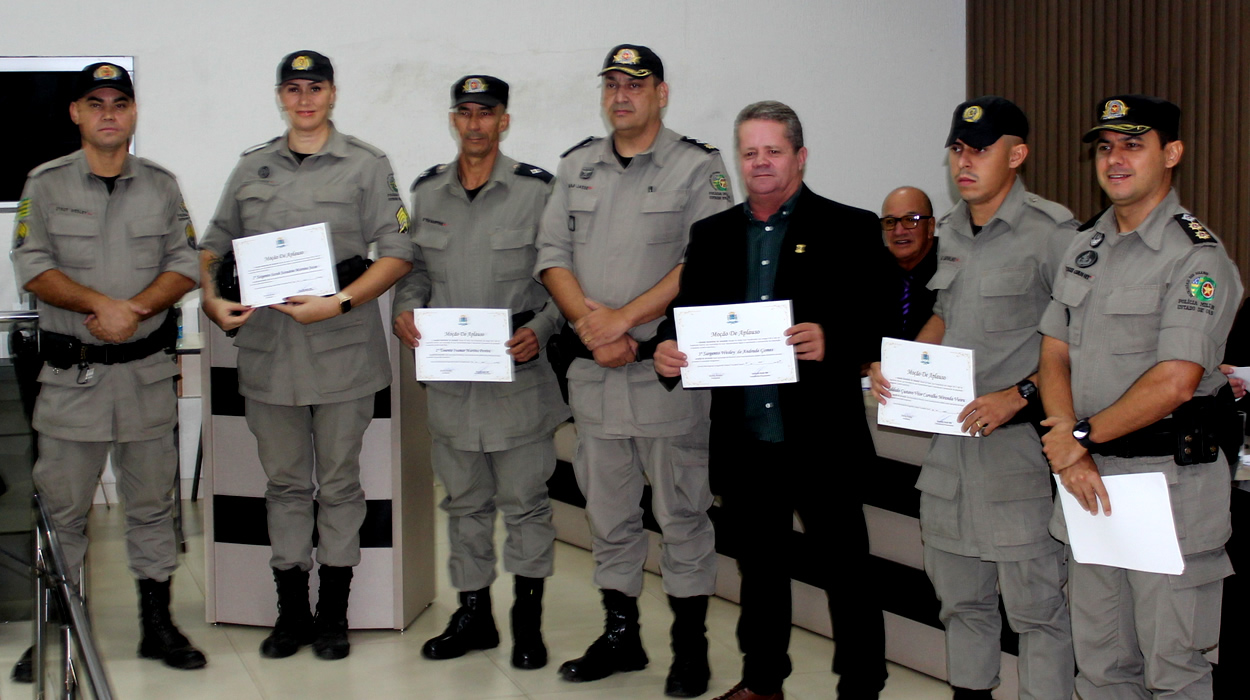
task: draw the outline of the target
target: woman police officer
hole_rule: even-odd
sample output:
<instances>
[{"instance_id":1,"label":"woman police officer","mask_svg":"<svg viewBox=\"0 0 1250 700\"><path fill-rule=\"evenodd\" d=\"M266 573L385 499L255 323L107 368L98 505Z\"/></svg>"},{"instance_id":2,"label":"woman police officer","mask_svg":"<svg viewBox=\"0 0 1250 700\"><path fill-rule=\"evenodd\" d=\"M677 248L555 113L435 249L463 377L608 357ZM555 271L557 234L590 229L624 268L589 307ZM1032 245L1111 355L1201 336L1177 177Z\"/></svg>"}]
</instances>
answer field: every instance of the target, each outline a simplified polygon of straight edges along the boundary
<instances>
[{"instance_id":1,"label":"woman police officer","mask_svg":"<svg viewBox=\"0 0 1250 700\"><path fill-rule=\"evenodd\" d=\"M260 461L268 479L265 504L280 615L271 634L262 642L261 654L270 658L288 657L310 642L318 658L339 660L349 653L346 616L352 569L360 561L359 532L366 510L359 463L363 435L373 415L374 394L391 383L384 327L375 300L411 268L412 248L407 232L407 220L386 155L367 143L338 132L330 118L336 95L331 60L314 51L298 51L285 57L278 68L277 97L289 126L285 134L244 152L227 184L210 226L201 240L205 314L224 330L237 332L239 392L244 397L247 423L257 441ZM253 308L222 298L214 278L234 239L323 222L328 224L341 292L334 296L294 296L272 306ZM316 517L320 587L316 619L311 615L307 593L313 546L314 494L319 508ZM370 245L376 245L377 261L369 265L364 258Z\"/></svg>"}]
</instances>

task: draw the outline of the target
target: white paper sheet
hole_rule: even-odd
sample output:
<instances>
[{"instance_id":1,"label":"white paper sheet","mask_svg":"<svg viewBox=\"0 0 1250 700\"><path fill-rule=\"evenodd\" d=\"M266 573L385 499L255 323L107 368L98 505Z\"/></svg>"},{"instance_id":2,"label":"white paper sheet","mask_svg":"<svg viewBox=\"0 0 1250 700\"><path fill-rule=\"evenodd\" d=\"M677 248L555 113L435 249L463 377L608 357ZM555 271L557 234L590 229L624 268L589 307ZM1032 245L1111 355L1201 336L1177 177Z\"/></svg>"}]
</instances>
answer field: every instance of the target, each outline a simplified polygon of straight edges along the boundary
<instances>
[{"instance_id":1,"label":"white paper sheet","mask_svg":"<svg viewBox=\"0 0 1250 700\"><path fill-rule=\"evenodd\" d=\"M233 243L242 304L255 307L283 303L286 298L299 295L326 296L338 293L333 252L329 240L328 224L321 223L236 239Z\"/></svg>"},{"instance_id":2,"label":"white paper sheet","mask_svg":"<svg viewBox=\"0 0 1250 700\"><path fill-rule=\"evenodd\" d=\"M1058 475L1055 475L1074 559L1080 563L1103 565L1148 572L1177 575L1184 572L1184 563L1177 538L1166 478L1162 472L1105 476L1101 478L1107 491L1112 511L1110 516L1103 515L1101 505L1097 516L1083 510L1075 498L1063 487Z\"/></svg>"},{"instance_id":3,"label":"white paper sheet","mask_svg":"<svg viewBox=\"0 0 1250 700\"><path fill-rule=\"evenodd\" d=\"M688 366L681 369L682 385L687 388L766 385L798 382L795 346L787 345L784 331L793 326L791 304L788 300L736 304L674 308L678 349L687 355Z\"/></svg>"},{"instance_id":4,"label":"white paper sheet","mask_svg":"<svg viewBox=\"0 0 1250 700\"><path fill-rule=\"evenodd\" d=\"M414 321L421 337L415 352L417 381L455 381L512 382L514 363L505 344L511 337L511 313L508 309L438 308L427 308L414 310Z\"/></svg>"},{"instance_id":5,"label":"white paper sheet","mask_svg":"<svg viewBox=\"0 0 1250 700\"><path fill-rule=\"evenodd\" d=\"M964 407L976 398L974 353L972 349L955 348L884 337L881 354L881 372L890 385L891 396L885 405L879 406L877 416L878 425L899 427L920 431L965 436L957 417Z\"/></svg>"}]
</instances>

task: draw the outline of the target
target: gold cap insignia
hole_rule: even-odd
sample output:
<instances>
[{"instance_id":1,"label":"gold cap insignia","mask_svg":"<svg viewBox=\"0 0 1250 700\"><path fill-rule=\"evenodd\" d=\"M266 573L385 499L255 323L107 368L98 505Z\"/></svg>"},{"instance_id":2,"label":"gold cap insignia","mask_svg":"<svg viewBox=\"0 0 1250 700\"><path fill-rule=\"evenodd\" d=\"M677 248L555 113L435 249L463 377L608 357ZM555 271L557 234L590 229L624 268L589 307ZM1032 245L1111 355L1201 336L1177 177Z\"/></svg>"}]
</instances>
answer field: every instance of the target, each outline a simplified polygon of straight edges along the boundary
<instances>
[{"instance_id":1,"label":"gold cap insignia","mask_svg":"<svg viewBox=\"0 0 1250 700\"><path fill-rule=\"evenodd\" d=\"M962 117L965 122L974 123L980 120L983 115L983 108L977 105L972 105L964 110Z\"/></svg>"},{"instance_id":2,"label":"gold cap insignia","mask_svg":"<svg viewBox=\"0 0 1250 700\"><path fill-rule=\"evenodd\" d=\"M309 56L303 55L298 55L292 61L291 66L293 70L307 70L312 69L313 61Z\"/></svg>"},{"instance_id":3,"label":"gold cap insignia","mask_svg":"<svg viewBox=\"0 0 1250 700\"><path fill-rule=\"evenodd\" d=\"M805 253L806 249L806 244L797 244L795 248L795 253L800 254Z\"/></svg>"},{"instance_id":4,"label":"gold cap insignia","mask_svg":"<svg viewBox=\"0 0 1250 700\"><path fill-rule=\"evenodd\" d=\"M634 49L628 48L623 48L614 55L612 62L616 64L633 65L639 63L640 58L638 54Z\"/></svg>"},{"instance_id":5,"label":"gold cap insignia","mask_svg":"<svg viewBox=\"0 0 1250 700\"><path fill-rule=\"evenodd\" d=\"M120 76L118 69L111 65L101 65L93 72L93 78L97 80L114 80L119 78Z\"/></svg>"},{"instance_id":6,"label":"gold cap insignia","mask_svg":"<svg viewBox=\"0 0 1250 700\"><path fill-rule=\"evenodd\" d=\"M466 80L462 87L462 92L467 93L481 93L487 91L488 86L485 82L478 78L471 78Z\"/></svg>"},{"instance_id":7,"label":"gold cap insignia","mask_svg":"<svg viewBox=\"0 0 1250 700\"><path fill-rule=\"evenodd\" d=\"M1129 109L1127 105L1120 100L1110 100L1105 103L1103 112L1101 116L1101 120L1117 119L1126 116Z\"/></svg>"}]
</instances>

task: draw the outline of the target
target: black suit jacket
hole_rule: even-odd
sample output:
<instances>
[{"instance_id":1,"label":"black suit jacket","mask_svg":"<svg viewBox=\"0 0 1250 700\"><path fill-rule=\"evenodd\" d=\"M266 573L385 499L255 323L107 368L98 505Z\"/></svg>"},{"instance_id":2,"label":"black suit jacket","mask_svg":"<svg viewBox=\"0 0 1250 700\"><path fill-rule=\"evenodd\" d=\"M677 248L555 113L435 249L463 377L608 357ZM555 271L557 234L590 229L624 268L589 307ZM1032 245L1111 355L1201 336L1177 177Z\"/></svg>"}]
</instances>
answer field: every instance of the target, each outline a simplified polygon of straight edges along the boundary
<instances>
[{"instance_id":1,"label":"black suit jacket","mask_svg":"<svg viewBox=\"0 0 1250 700\"><path fill-rule=\"evenodd\" d=\"M780 399L786 444L808 451L860 458L872 456L873 449L863 410L860 367L879 353L881 304L875 286L881 271L879 220L876 214L819 197L803 186L783 239L773 299L792 301L794 323L815 322L824 329L826 350L823 362L799 360L799 382L780 385ZM658 332L658 340L676 339L672 307L740 303L745 302L747 279L747 216L742 204L693 224L679 292ZM740 387L712 388L711 429L712 467L717 470L733 459L736 443L751 437L744 424L744 393Z\"/></svg>"}]
</instances>

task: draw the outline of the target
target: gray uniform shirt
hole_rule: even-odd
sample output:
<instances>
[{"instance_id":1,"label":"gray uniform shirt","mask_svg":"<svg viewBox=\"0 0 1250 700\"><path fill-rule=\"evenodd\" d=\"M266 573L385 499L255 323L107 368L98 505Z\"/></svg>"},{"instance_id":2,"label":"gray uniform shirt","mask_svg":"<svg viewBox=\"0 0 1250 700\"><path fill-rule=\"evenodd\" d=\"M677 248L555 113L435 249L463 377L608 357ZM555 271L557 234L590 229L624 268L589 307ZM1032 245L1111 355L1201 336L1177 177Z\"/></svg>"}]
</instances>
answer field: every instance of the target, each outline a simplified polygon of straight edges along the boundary
<instances>
[{"instance_id":1,"label":"gray uniform shirt","mask_svg":"<svg viewBox=\"0 0 1250 700\"><path fill-rule=\"evenodd\" d=\"M300 163L289 149L285 135L244 152L231 177L200 246L222 256L232 250L232 239L322 222L328 223L336 262L367 254L371 244L376 244L376 256L412 260L412 244L407 234L408 217L395 184L393 172L384 153L361 140L333 131L323 148ZM305 325L274 309L258 308L240 329L234 343L238 348L239 392L247 398L276 405L310 405L359 399L390 385L391 375L384 328L375 299L342 315Z\"/></svg>"},{"instance_id":2,"label":"gray uniform shirt","mask_svg":"<svg viewBox=\"0 0 1250 700\"><path fill-rule=\"evenodd\" d=\"M1078 224L1067 208L1028 192L1018 178L994 217L974 237L968 205L962 201L938 220L939 262L929 287L938 293L933 312L946 322L942 345L974 349L976 391L979 396L1009 387L1037 371L1041 337L1036 328L1049 302L1052 281ZM1027 424L999 428L986 438L935 435L916 486L922 491L922 525L926 544L948 552L998 561L1029 559L1058 547L1047 531L1051 491L1049 471L1035 430Z\"/></svg>"},{"instance_id":3,"label":"gray uniform shirt","mask_svg":"<svg viewBox=\"0 0 1250 700\"><path fill-rule=\"evenodd\" d=\"M623 168L613 153L612 139L589 138L565 154L558 167L556 184L541 220L535 276L547 268L562 267L575 274L587 298L619 309L654 286L683 261L691 224L733 205L722 158L716 149L662 128L650 150L634 156L628 168ZM580 398L570 397L580 428L592 435L658 437L682 435L693 429L698 419L689 401L678 401L656 380L651 360L610 370L588 360L576 360L568 372L569 383L601 384L599 392L583 392ZM652 338L663 317L629 330L640 342Z\"/></svg>"},{"instance_id":4,"label":"gray uniform shirt","mask_svg":"<svg viewBox=\"0 0 1250 700\"><path fill-rule=\"evenodd\" d=\"M161 166L139 157L127 157L111 196L104 182L92 175L84 153L79 151L39 166L30 173L18 209L11 256L19 288L47 270L57 269L78 283L116 299L128 299L145 289L163 272L173 272L198 281L198 256L194 247L195 233L175 177ZM122 365L94 365L85 384L78 384L78 370L59 371L46 365L40 375L41 383L66 390L49 389L37 407L35 429L52 437L83 441L134 441L166 436L176 420L168 380L179 372L166 354L160 353ZM85 314L45 304L40 307L40 328L75 337L84 343L103 344L84 327ZM143 338L155 331L165 319L168 310L141 322L131 341ZM153 401L148 388L160 395L163 400Z\"/></svg>"},{"instance_id":5,"label":"gray uniform shirt","mask_svg":"<svg viewBox=\"0 0 1250 700\"><path fill-rule=\"evenodd\" d=\"M1213 396L1227 381L1217 367L1224 355L1226 339L1244 292L1238 271L1217 239L1183 208L1174 190L1145 219L1136 231L1119 233L1113 210L1103 213L1092 229L1080 233L1066 252L1055 282L1053 298L1039 326L1042 333L1068 343L1074 410L1078 417L1089 417L1113 404L1144 374L1161 361L1184 360L1201 365L1205 372L1194 395ZM1196 488L1198 481L1228 482L1223 463L1178 468L1171 456L1128 459L1094 457L1103 475L1163 471L1172 489L1173 510L1184 555L1221 547L1230 533L1227 494L1210 487ZM1066 537L1060 522L1057 534Z\"/></svg>"},{"instance_id":6,"label":"gray uniform shirt","mask_svg":"<svg viewBox=\"0 0 1250 700\"><path fill-rule=\"evenodd\" d=\"M458 178L455 162L429 169L413 183L411 212L416 253L412 271L396 284L395 313L409 313L416 308L507 308L514 314L533 310L535 317L522 326L533 330L542 349L561 323L561 314L544 287L532 277L538 223L551 191L550 173L499 154L488 181L471 202ZM428 425L433 437L457 450L491 452L509 449L548 437L558 424L570 417L545 351L530 361L516 366L512 383L458 382L430 382L426 384L429 409Z\"/></svg>"}]
</instances>

